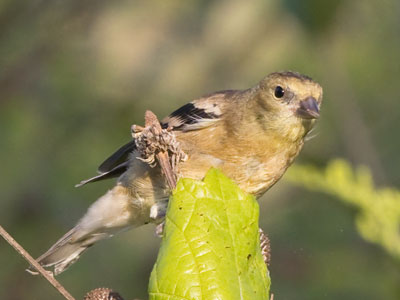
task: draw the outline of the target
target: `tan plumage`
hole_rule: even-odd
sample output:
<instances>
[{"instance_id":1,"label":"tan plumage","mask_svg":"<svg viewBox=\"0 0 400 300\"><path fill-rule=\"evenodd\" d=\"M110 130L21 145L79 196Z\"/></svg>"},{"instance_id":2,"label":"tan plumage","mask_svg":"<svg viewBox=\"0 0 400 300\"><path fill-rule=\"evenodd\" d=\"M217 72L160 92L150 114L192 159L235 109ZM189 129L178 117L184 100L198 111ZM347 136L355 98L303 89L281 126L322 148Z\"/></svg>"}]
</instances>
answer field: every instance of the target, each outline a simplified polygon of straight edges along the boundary
<instances>
[{"instance_id":1,"label":"tan plumage","mask_svg":"<svg viewBox=\"0 0 400 300\"><path fill-rule=\"evenodd\" d=\"M195 100L179 109L161 121L163 128L172 127L182 149L189 157L178 165L179 177L202 179L209 167L217 167L236 182L242 189L259 197L278 181L296 157L304 144L304 139L319 115L319 109L322 99L322 87L308 77L292 72L271 73L254 87L246 90L218 92ZM116 186L95 202L77 225L37 260L44 266L55 266L54 274L58 274L78 259L85 250L99 240L109 237L119 231L151 222L158 223L165 212L168 197L170 192L158 167L152 168L147 164L137 159L138 155L134 143L130 141L102 164L99 169L100 175L83 182L79 185L111 177L119 176Z\"/></svg>"}]
</instances>

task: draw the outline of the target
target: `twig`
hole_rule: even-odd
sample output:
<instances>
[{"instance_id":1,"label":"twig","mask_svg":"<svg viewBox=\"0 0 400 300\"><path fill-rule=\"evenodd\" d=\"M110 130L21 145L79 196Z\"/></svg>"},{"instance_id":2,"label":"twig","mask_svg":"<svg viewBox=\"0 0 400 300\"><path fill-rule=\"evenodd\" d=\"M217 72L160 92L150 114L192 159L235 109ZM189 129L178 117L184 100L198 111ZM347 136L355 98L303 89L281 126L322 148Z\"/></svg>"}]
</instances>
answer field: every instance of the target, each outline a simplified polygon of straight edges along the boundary
<instances>
[{"instance_id":1,"label":"twig","mask_svg":"<svg viewBox=\"0 0 400 300\"><path fill-rule=\"evenodd\" d=\"M156 157L165 175L168 184L171 189L174 189L176 186L176 175L173 171L170 161L169 155L167 150L160 150L156 155ZM153 126L156 132L160 134L162 133L162 129L159 121L156 115L152 112L148 110L145 114L145 125L146 127L151 126Z\"/></svg>"},{"instance_id":2,"label":"twig","mask_svg":"<svg viewBox=\"0 0 400 300\"><path fill-rule=\"evenodd\" d=\"M65 297L65 299L72 300L76 300L62 285L33 258L22 246L15 241L12 236L8 234L6 230L0 225L0 234L17 252L37 270L40 274L48 280L53 287L57 289L57 291Z\"/></svg>"}]
</instances>

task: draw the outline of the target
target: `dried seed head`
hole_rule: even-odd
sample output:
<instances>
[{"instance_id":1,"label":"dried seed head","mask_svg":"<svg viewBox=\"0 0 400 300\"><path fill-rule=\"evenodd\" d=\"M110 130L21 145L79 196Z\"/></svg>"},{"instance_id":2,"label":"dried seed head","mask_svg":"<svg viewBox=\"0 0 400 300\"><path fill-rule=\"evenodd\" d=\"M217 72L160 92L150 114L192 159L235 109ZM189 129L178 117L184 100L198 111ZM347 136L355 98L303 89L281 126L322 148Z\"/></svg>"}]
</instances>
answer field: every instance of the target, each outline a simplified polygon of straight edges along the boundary
<instances>
[{"instance_id":1,"label":"dried seed head","mask_svg":"<svg viewBox=\"0 0 400 300\"><path fill-rule=\"evenodd\" d=\"M267 266L269 266L271 261L271 252L270 241L268 237L260 227L259 229L260 243L261 251L262 255Z\"/></svg>"},{"instance_id":2,"label":"dried seed head","mask_svg":"<svg viewBox=\"0 0 400 300\"><path fill-rule=\"evenodd\" d=\"M85 295L84 300L124 300L118 293L108 288L98 288L93 290L92 290Z\"/></svg>"},{"instance_id":3,"label":"dried seed head","mask_svg":"<svg viewBox=\"0 0 400 300\"><path fill-rule=\"evenodd\" d=\"M156 116L151 111L147 111L145 116L146 120L146 127L142 127L134 124L131 129L133 138L134 138L137 149L141 156L137 158L147 163L152 167L157 166L157 155L161 153L167 153L173 174L177 174L177 166L180 161L184 161L187 159L187 155L181 150L179 143L176 139L175 134L172 130L172 128L162 129Z\"/></svg>"}]
</instances>

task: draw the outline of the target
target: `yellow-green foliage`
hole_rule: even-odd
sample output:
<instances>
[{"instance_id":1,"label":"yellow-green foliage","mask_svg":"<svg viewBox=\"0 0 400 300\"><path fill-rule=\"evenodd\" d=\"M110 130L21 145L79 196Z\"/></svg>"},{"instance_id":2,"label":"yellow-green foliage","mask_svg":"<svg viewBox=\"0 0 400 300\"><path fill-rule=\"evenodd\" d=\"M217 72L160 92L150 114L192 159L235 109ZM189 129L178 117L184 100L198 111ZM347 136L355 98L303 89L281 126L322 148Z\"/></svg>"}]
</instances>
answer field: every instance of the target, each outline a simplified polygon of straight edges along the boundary
<instances>
[{"instance_id":1,"label":"yellow-green foliage","mask_svg":"<svg viewBox=\"0 0 400 300\"><path fill-rule=\"evenodd\" d=\"M259 208L256 199L240 190L237 185L216 169L211 169L202 182L190 179L181 179L171 198L167 213L163 240L156 263L151 274L149 286L150 300L167 300L216 299L233 300L240 299L263 300L268 299L270 280L261 253L258 229Z\"/></svg>"},{"instance_id":2,"label":"yellow-green foliage","mask_svg":"<svg viewBox=\"0 0 400 300\"><path fill-rule=\"evenodd\" d=\"M328 193L337 197L341 200L357 208L356 224L360 233L366 240L380 245L395 257L400 258L400 191L392 188L375 188L369 168L363 167L359 167L353 170L349 163L343 160L335 160L327 165L326 170L319 170L313 166L305 165L295 165L291 167L285 178L291 182L301 185L311 190Z\"/></svg>"}]
</instances>

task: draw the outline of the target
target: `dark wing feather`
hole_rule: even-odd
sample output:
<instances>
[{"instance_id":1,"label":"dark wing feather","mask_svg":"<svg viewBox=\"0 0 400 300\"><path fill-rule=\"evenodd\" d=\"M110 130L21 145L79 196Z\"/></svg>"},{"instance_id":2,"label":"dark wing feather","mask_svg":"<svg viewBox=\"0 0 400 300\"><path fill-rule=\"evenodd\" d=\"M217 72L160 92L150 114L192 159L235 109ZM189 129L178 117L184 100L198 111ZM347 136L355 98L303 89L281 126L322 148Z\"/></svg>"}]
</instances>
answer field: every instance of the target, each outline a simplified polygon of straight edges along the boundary
<instances>
[{"instance_id":1,"label":"dark wing feather","mask_svg":"<svg viewBox=\"0 0 400 300\"><path fill-rule=\"evenodd\" d=\"M100 174L91 178L82 181L78 184L74 186L76 187L80 187L88 183L94 182L111 178L118 177L127 170L129 163L129 161L127 161L119 165L113 169L107 172L103 173Z\"/></svg>"},{"instance_id":2,"label":"dark wing feather","mask_svg":"<svg viewBox=\"0 0 400 300\"><path fill-rule=\"evenodd\" d=\"M94 182L102 180L111 178L118 177L127 170L129 163L129 154L135 150L136 146L134 141L130 141L130 142L121 147L101 164L98 169L99 175L93 177L86 180L81 181L81 182L75 186L79 187L91 182Z\"/></svg>"},{"instance_id":3,"label":"dark wing feather","mask_svg":"<svg viewBox=\"0 0 400 300\"><path fill-rule=\"evenodd\" d=\"M214 113L208 113L203 109L197 108L194 103L191 102L181 107L175 111L171 114L170 114L168 118L171 119L179 120L179 124L173 126L175 130L179 130L186 126L192 125L198 123L202 120L210 119L210 120L218 118ZM162 124L163 127L168 127L168 122Z\"/></svg>"},{"instance_id":4,"label":"dark wing feather","mask_svg":"<svg viewBox=\"0 0 400 300\"><path fill-rule=\"evenodd\" d=\"M182 131L187 131L196 130L207 127L219 120L225 109L227 102L233 98L238 91L233 91L230 90L226 91L221 91L203 97L193 101L181 107L165 118L160 122L163 128L171 127L175 130Z\"/></svg>"},{"instance_id":5,"label":"dark wing feather","mask_svg":"<svg viewBox=\"0 0 400 300\"><path fill-rule=\"evenodd\" d=\"M98 171L100 174L103 173L108 172L112 170L116 167L128 160L129 154L133 152L134 149L135 151L136 146L134 141L133 140L131 141L120 148L108 158L99 166Z\"/></svg>"}]
</instances>

